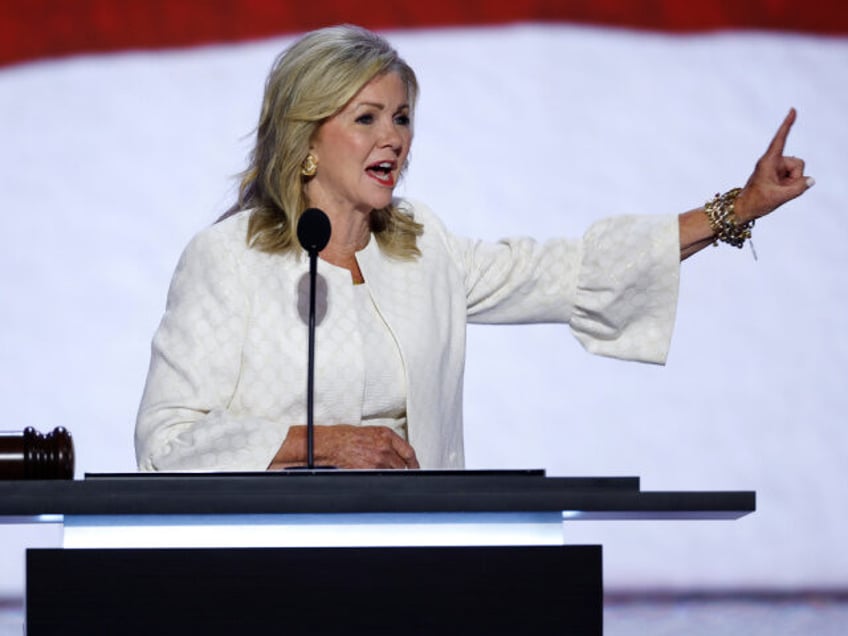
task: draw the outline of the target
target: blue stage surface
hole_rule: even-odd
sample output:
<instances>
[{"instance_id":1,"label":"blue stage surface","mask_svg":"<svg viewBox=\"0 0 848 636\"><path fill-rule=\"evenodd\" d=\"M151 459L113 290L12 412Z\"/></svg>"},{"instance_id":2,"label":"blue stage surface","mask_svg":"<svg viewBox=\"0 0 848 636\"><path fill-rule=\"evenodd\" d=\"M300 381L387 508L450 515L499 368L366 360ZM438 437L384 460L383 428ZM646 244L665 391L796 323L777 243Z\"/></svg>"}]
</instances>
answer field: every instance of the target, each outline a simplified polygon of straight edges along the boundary
<instances>
[{"instance_id":1,"label":"blue stage surface","mask_svg":"<svg viewBox=\"0 0 848 636\"><path fill-rule=\"evenodd\" d=\"M848 592L806 593L755 593L712 592L708 593L680 593L660 595L606 595L604 605L604 636L676 636L682 634L689 636L741 635L754 636L843 636L848 624Z\"/></svg>"}]
</instances>

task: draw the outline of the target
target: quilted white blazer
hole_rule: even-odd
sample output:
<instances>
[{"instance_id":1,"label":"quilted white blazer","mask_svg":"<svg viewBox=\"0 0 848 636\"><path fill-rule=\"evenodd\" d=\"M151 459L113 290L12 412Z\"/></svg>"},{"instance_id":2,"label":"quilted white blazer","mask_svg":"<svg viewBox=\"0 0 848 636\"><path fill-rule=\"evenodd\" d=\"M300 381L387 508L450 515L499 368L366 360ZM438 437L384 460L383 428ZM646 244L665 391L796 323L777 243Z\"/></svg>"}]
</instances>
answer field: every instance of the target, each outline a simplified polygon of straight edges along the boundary
<instances>
[{"instance_id":1,"label":"quilted white blazer","mask_svg":"<svg viewBox=\"0 0 848 636\"><path fill-rule=\"evenodd\" d=\"M466 323L565 322L587 350L599 354L654 363L665 362L673 328L679 277L679 230L676 216L616 217L595 223L580 240L554 240L543 243L524 238L489 243L453 236L425 206L404 201L400 205L424 225L420 259L407 262L387 257L373 240L356 256L372 298L399 347L406 375L408 437L423 468L461 468L463 464L462 397ZM247 211L201 231L188 245L179 262L170 287L165 314L153 339L150 367L136 424L136 454L140 470L266 470L292 425L304 423L307 356L308 259L297 255L269 255L246 246ZM356 318L354 291L348 271L320 261L316 343L315 423L361 423L365 356Z\"/></svg>"}]
</instances>

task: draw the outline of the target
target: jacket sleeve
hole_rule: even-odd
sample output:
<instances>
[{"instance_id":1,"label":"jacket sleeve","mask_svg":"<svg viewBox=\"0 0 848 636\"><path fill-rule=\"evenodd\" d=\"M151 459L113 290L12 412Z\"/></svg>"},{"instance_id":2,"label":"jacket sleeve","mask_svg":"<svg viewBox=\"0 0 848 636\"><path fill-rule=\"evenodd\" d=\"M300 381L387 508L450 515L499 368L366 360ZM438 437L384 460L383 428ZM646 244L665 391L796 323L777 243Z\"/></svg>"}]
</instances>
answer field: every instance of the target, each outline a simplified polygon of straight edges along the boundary
<instances>
[{"instance_id":1,"label":"jacket sleeve","mask_svg":"<svg viewBox=\"0 0 848 636\"><path fill-rule=\"evenodd\" d=\"M646 362L664 363L668 354L676 311L679 277L679 233L677 216L625 216L606 219L592 225L581 240L556 239L542 243L526 238L509 239L494 243L473 241L446 234L450 249L463 272L466 285L469 321L480 323L512 323L557 322L569 324L578 341L591 353Z\"/></svg>"},{"instance_id":2,"label":"jacket sleeve","mask_svg":"<svg viewBox=\"0 0 848 636\"><path fill-rule=\"evenodd\" d=\"M249 298L240 277L239 263L226 234L214 226L194 238L181 257L170 286L165 314L153 339L150 367L136 423L135 442L139 470L265 470L287 434L281 425L257 417L233 414L228 408L239 381L240 363L250 310Z\"/></svg>"}]
</instances>

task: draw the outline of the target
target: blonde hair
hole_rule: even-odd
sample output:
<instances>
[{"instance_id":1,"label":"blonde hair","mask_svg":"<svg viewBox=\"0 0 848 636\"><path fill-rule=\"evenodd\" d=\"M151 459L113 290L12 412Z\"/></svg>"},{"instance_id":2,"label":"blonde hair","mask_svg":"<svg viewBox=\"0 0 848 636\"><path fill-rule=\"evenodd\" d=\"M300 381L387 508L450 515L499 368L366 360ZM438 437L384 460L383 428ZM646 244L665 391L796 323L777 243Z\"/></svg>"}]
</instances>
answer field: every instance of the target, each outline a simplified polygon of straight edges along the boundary
<instances>
[{"instance_id":1,"label":"blonde hair","mask_svg":"<svg viewBox=\"0 0 848 636\"><path fill-rule=\"evenodd\" d=\"M267 78L255 145L250 157L249 166L242 176L237 203L223 216L228 216L240 210L251 210L247 239L250 246L265 252L282 253L298 248L295 232L298 219L308 204L304 189L305 180L301 173L302 164L308 153L311 140L322 123L339 111L374 77L397 71L406 86L411 109L417 97L418 85L414 72L384 38L357 26L343 25L318 30L307 34L278 56ZM413 259L418 256L417 238L422 232L422 226L393 204L371 212L371 229L381 248L391 256L403 259Z\"/></svg>"}]
</instances>

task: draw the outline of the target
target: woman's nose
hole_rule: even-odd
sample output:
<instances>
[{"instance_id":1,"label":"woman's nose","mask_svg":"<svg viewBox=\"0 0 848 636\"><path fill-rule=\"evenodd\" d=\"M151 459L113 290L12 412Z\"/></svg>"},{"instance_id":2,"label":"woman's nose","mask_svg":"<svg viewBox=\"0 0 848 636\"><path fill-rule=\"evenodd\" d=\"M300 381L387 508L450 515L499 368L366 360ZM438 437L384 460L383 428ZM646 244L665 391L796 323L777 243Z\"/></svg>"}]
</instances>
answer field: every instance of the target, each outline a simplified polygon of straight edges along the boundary
<instances>
[{"instance_id":1,"label":"woman's nose","mask_svg":"<svg viewBox=\"0 0 848 636\"><path fill-rule=\"evenodd\" d=\"M403 136L394 122L390 122L382 127L380 140L382 145L385 147L390 147L397 152L400 152L403 146L404 140Z\"/></svg>"}]
</instances>

